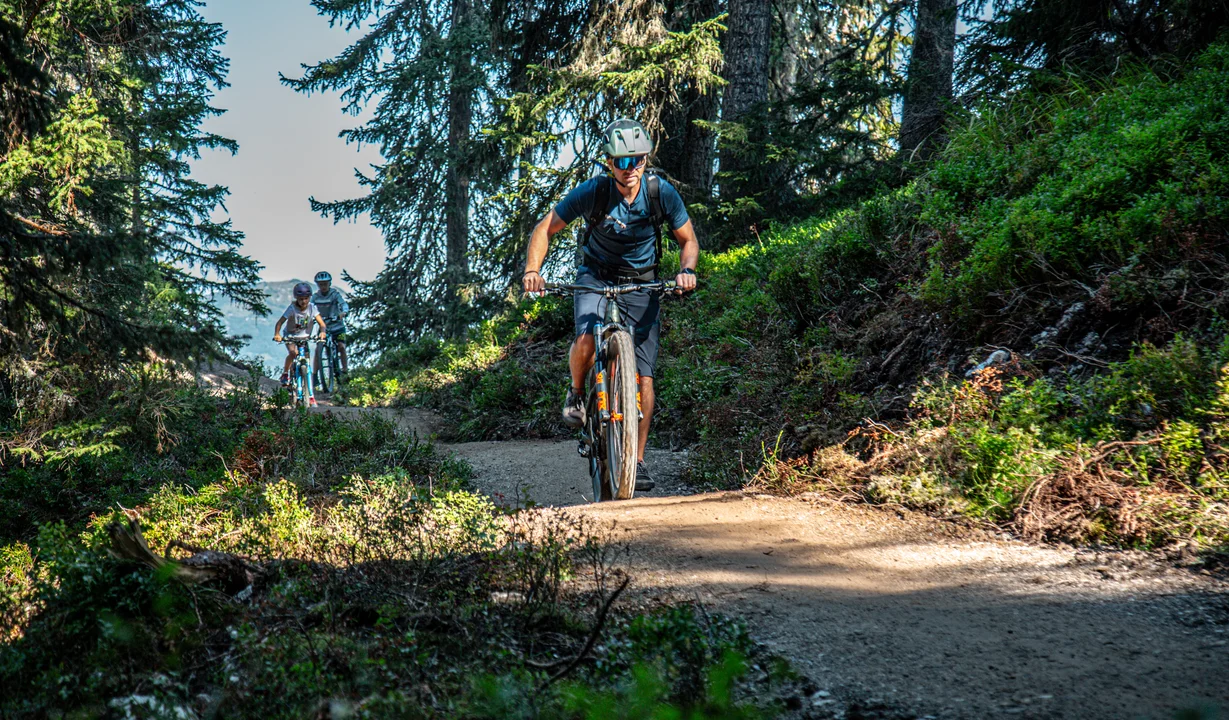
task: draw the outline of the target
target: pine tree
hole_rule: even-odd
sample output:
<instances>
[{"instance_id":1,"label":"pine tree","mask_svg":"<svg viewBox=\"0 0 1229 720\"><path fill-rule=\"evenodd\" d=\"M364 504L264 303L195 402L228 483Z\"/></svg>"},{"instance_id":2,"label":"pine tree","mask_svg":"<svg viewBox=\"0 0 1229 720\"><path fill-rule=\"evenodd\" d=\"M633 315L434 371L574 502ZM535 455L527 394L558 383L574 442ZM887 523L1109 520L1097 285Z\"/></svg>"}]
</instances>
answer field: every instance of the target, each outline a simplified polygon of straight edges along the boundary
<instances>
[{"instance_id":1,"label":"pine tree","mask_svg":"<svg viewBox=\"0 0 1229 720\"><path fill-rule=\"evenodd\" d=\"M204 146L226 146L227 141L200 133L198 125L210 112L207 101L223 81L226 66L216 49L222 38L219 28L202 23L192 1L128 2L101 0L90 3L9 2L0 4L4 95L20 102L5 109L8 132L0 166L0 241L0 313L3 317L0 351L15 365L39 356L63 359L87 348L93 363L136 358L146 349L179 356L207 356L226 344L217 311L206 295L214 290L256 308L262 300L253 288L256 265L236 251L242 236L208 218L226 192L191 181L186 161Z\"/></svg>"},{"instance_id":2,"label":"pine tree","mask_svg":"<svg viewBox=\"0 0 1229 720\"><path fill-rule=\"evenodd\" d=\"M957 22L957 0L918 0L916 7L912 51L909 62L900 129L900 151L907 161L926 160L943 142L944 121L953 97L953 72Z\"/></svg>"},{"instance_id":3,"label":"pine tree","mask_svg":"<svg viewBox=\"0 0 1229 720\"><path fill-rule=\"evenodd\" d=\"M724 50L726 87L722 99L721 119L727 126L727 133L731 132L744 141L754 145L759 138L754 135L748 135L745 121L753 110L763 110L768 98L772 16L769 0L729 0L729 22L731 30L727 36ZM727 143L721 154L721 194L723 202L728 205L745 199L749 193L745 168L755 162L746 156L742 145Z\"/></svg>"},{"instance_id":4,"label":"pine tree","mask_svg":"<svg viewBox=\"0 0 1229 720\"><path fill-rule=\"evenodd\" d=\"M302 78L285 80L298 91L340 90L350 110L375 102L371 121L345 134L348 140L379 145L386 162L359 178L369 194L352 200L313 203L314 208L339 221L367 213L384 234L389 253L385 267L372 283L357 283L353 307L368 323L358 337L378 351L434 334L460 335L469 325L500 307L519 273L530 227L574 184L591 172L599 130L613 117L636 113L657 128L664 108L675 102L676 83L717 83L716 21L672 35L663 27L660 6L645 0L630 0L601 7L584 2L521 4L481 0L357 2L337 0L315 4L331 21L353 25L372 20L371 31L336 58L306 67ZM561 168L561 157L577 149L570 166Z\"/></svg>"},{"instance_id":5,"label":"pine tree","mask_svg":"<svg viewBox=\"0 0 1229 720\"><path fill-rule=\"evenodd\" d=\"M175 312L213 312L212 307L200 301L220 295L254 311L263 309L264 294L257 289L259 265L238 252L244 236L233 228L230 220L215 222L213 212L224 205L229 189L201 183L191 177L189 161L200 158L201 149L239 150L235 141L199 129L206 119L222 113L208 104L215 90L225 87L229 62L218 52L226 33L219 24L205 22L198 12L201 0L150 0L147 4L149 29L134 48L132 75L142 83L144 92L135 98L135 111L123 116L133 144L128 148L139 184L133 188L132 232L145 238L167 282L187 304Z\"/></svg>"},{"instance_id":6,"label":"pine tree","mask_svg":"<svg viewBox=\"0 0 1229 720\"><path fill-rule=\"evenodd\" d=\"M840 205L842 197L855 197L877 182L877 171L892 154L897 128L892 104L901 86L899 72L905 37L900 25L908 5L902 0L800 0L775 6L768 67L767 98L760 110L732 123L725 111L717 124L722 161L717 178L723 194L709 223L714 229L713 247L723 248L755 239L753 230L767 217L780 221L815 213L818 206Z\"/></svg>"},{"instance_id":7,"label":"pine tree","mask_svg":"<svg viewBox=\"0 0 1229 720\"><path fill-rule=\"evenodd\" d=\"M282 80L297 91L340 90L348 111L356 114L370 103L375 105L370 122L342 134L348 141L377 145L387 162L359 178L369 193L361 198L335 201L311 200L313 209L340 222L369 213L373 224L382 231L390 255L385 269L373 283L356 283L354 310L368 317L377 345L392 346L434 331L456 335L482 312L481 298L476 297L473 274L482 267L469 246L471 231L491 224L483 186L472 175L479 143L474 128L483 124L493 100L487 86L492 64L491 35L484 22L488 7L468 0L387 0L381 3L352 0L317 0L313 5L332 22L352 27L371 20L371 31L336 58L305 67L302 78Z\"/></svg>"},{"instance_id":8,"label":"pine tree","mask_svg":"<svg viewBox=\"0 0 1229 720\"><path fill-rule=\"evenodd\" d=\"M696 83L689 82L676 89L679 99L678 103L669 106L662 118L662 130L656 153L656 164L675 179L685 200L694 203L707 203L711 198L713 179L716 135L711 124L717 120L720 106L720 95L717 87L702 87ZM669 28L675 31L683 30L697 23L717 18L722 11L718 0L683 0L672 7L666 7L665 15L671 22Z\"/></svg>"},{"instance_id":9,"label":"pine tree","mask_svg":"<svg viewBox=\"0 0 1229 720\"><path fill-rule=\"evenodd\" d=\"M1040 77L1036 71L1106 74L1121 66L1123 58L1146 62L1172 57L1185 58L1205 48L1229 27L1229 4L1221 0L1088 0L1080 3L1063 0L993 0L989 19L981 18L981 2L962 5L963 18L974 28L957 77L969 97L985 99L1000 97Z\"/></svg>"}]
</instances>

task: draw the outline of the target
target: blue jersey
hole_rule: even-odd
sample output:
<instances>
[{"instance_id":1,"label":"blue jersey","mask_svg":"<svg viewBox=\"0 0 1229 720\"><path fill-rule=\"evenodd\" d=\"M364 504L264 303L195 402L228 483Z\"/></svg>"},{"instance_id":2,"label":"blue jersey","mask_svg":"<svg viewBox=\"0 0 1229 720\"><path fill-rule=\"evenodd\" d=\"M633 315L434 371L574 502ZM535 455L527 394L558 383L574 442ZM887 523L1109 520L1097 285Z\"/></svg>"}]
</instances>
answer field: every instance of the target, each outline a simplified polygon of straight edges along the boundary
<instances>
[{"instance_id":1,"label":"blue jersey","mask_svg":"<svg viewBox=\"0 0 1229 720\"><path fill-rule=\"evenodd\" d=\"M608 203L603 218L595 227L584 248L587 264L594 262L608 268L648 269L658 263L655 253L655 234L651 218L646 184L642 178L637 195L632 203L626 202L612 179L606 176L598 176L588 180L569 192L555 208L555 214L567 224L578 218L588 218L592 210L600 183L610 183ZM670 227L676 229L687 223L689 218L684 202L676 189L663 178L659 178L660 198Z\"/></svg>"},{"instance_id":2,"label":"blue jersey","mask_svg":"<svg viewBox=\"0 0 1229 720\"><path fill-rule=\"evenodd\" d=\"M328 294L322 294L318 291L312 295L312 302L317 308L328 326L331 333L336 328L341 328L344 332L344 324L340 316L349 312L348 305L340 291L335 287L330 287Z\"/></svg>"}]
</instances>

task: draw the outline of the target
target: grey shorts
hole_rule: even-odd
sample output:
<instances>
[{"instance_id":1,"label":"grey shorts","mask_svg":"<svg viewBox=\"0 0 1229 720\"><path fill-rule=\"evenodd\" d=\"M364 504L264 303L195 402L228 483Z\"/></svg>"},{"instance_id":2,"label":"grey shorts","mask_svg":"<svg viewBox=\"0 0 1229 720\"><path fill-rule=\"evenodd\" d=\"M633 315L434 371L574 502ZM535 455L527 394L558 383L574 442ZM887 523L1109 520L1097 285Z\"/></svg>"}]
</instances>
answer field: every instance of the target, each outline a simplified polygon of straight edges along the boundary
<instances>
[{"instance_id":1,"label":"grey shorts","mask_svg":"<svg viewBox=\"0 0 1229 720\"><path fill-rule=\"evenodd\" d=\"M635 352L637 360L637 370L642 377L653 377L659 350L660 322L660 304L658 295L644 291L621 295L617 301L623 316L624 324L634 329ZM597 294L577 292L574 296L574 323L576 336L593 333L594 326L605 319L607 299ZM601 280L586 267L580 266L575 284L598 286L616 284Z\"/></svg>"}]
</instances>

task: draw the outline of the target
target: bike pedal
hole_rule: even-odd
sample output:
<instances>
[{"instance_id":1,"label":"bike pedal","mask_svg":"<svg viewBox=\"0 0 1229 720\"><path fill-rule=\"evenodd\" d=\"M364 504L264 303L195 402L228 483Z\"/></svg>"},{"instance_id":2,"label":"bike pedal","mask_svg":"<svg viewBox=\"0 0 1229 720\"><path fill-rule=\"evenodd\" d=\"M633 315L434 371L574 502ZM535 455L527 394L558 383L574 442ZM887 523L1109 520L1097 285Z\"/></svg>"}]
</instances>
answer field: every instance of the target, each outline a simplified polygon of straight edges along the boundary
<instances>
[{"instance_id":1,"label":"bike pedal","mask_svg":"<svg viewBox=\"0 0 1229 720\"><path fill-rule=\"evenodd\" d=\"M589 458L591 455L591 451L589 445L582 440L578 442L577 453L582 457Z\"/></svg>"}]
</instances>

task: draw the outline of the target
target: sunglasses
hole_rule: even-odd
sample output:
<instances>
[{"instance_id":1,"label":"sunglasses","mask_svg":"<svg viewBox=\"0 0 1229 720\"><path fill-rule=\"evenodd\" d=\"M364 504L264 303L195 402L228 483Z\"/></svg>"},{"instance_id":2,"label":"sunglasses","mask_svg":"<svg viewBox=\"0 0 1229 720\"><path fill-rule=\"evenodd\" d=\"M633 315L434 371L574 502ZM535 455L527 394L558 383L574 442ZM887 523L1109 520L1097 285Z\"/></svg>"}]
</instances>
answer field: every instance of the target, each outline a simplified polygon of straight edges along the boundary
<instances>
[{"instance_id":1,"label":"sunglasses","mask_svg":"<svg viewBox=\"0 0 1229 720\"><path fill-rule=\"evenodd\" d=\"M623 170L628 170L643 166L647 159L647 155L637 155L635 156L630 156L609 158L616 169Z\"/></svg>"}]
</instances>

